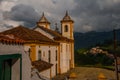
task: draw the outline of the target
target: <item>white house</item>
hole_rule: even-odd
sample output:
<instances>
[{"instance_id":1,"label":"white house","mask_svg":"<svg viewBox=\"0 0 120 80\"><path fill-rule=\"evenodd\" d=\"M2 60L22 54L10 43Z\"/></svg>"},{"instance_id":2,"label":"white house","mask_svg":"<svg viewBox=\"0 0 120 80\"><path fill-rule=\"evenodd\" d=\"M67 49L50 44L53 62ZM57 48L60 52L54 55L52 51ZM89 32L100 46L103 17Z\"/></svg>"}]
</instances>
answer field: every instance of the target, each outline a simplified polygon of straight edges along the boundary
<instances>
[{"instance_id":1,"label":"white house","mask_svg":"<svg viewBox=\"0 0 120 80\"><path fill-rule=\"evenodd\" d=\"M15 37L12 35L6 35L0 34L0 80L31 80L31 62L27 52L24 52L24 48L23 45L24 41Z\"/></svg>"}]
</instances>

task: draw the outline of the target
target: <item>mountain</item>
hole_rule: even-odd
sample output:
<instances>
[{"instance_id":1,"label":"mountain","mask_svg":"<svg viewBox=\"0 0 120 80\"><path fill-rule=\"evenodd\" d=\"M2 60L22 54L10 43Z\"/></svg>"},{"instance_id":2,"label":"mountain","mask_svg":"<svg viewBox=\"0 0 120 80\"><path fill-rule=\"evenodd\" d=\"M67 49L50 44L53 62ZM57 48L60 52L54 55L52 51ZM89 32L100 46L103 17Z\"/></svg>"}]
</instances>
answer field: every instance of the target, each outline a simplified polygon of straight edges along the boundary
<instances>
[{"instance_id":1,"label":"mountain","mask_svg":"<svg viewBox=\"0 0 120 80\"><path fill-rule=\"evenodd\" d=\"M90 31L91 32L84 33L76 32L74 33L75 45L75 51L77 49L84 48L88 48L92 46L95 46L97 44L101 44L108 40L113 40L113 31L104 32L100 32ZM117 41L120 41L120 29L117 29L116 32L116 37Z\"/></svg>"}]
</instances>

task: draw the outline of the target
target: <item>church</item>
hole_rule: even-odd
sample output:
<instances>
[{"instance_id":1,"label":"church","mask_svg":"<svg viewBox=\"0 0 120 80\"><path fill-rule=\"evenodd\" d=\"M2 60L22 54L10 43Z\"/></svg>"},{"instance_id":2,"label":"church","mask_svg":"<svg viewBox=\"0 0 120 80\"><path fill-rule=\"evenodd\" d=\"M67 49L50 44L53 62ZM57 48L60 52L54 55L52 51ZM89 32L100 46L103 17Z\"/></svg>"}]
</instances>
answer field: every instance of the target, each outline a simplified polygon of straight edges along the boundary
<instances>
[{"instance_id":1,"label":"church","mask_svg":"<svg viewBox=\"0 0 120 80\"><path fill-rule=\"evenodd\" d=\"M61 25L61 29L60 33L56 27L56 30L52 30L50 24L51 24L45 16L44 13L42 15L40 19L36 24L36 26L32 29L27 28L22 26L19 26L9 30L2 32L2 34L7 35L13 35L18 38L24 40L24 51L29 53L29 56L31 61L32 67L31 69L36 69L39 73L39 75L45 77L43 78L48 78L50 79L58 74L60 74L64 73L73 68L74 68L74 37L73 33L74 29L74 22L69 15L67 11L66 11L65 15L61 21L60 20Z\"/></svg>"}]
</instances>

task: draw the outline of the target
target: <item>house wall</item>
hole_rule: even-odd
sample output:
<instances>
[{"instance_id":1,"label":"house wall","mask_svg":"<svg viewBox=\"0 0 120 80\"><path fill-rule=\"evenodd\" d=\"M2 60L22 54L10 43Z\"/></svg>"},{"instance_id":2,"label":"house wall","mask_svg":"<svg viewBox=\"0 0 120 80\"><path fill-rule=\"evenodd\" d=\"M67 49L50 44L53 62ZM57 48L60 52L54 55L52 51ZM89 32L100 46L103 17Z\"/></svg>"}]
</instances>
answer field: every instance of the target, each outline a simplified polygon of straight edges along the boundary
<instances>
[{"instance_id":1,"label":"house wall","mask_svg":"<svg viewBox=\"0 0 120 80\"><path fill-rule=\"evenodd\" d=\"M24 48L25 52L29 52L30 46L31 45L24 45Z\"/></svg>"},{"instance_id":2,"label":"house wall","mask_svg":"<svg viewBox=\"0 0 120 80\"><path fill-rule=\"evenodd\" d=\"M39 60L40 55L39 55L39 51L41 51L41 60L46 61L46 62L49 62L49 50L51 55L50 55L50 63L54 65L51 67L51 77L53 77L56 76L56 64L57 64L57 61L56 61L56 55L58 55L58 47L56 45L43 45L43 44L34 44L36 49L35 49L35 53L33 53L35 55L35 60L32 61L36 61L36 60ZM25 45L24 48L26 52L28 52L30 48L31 49L31 45ZM33 58L31 58L32 60ZM56 53L57 50L57 53ZM33 44L32 44L33 45ZM32 57L32 56L31 56Z\"/></svg>"},{"instance_id":3,"label":"house wall","mask_svg":"<svg viewBox=\"0 0 120 80\"><path fill-rule=\"evenodd\" d=\"M22 54L22 80L31 80L31 64L28 54L24 52L24 50L23 45L12 44L8 44L4 43L4 44L0 42L0 55L15 54L19 54L17 53ZM20 77L18 75L20 74L18 69L17 71L18 67L19 69L18 65L19 66L18 64L20 63L20 60L16 60L18 61L11 67L15 69L12 70L12 76L13 74L12 79L13 80L20 80L18 78Z\"/></svg>"},{"instance_id":4,"label":"house wall","mask_svg":"<svg viewBox=\"0 0 120 80\"><path fill-rule=\"evenodd\" d=\"M37 46L37 53L36 57L39 59L38 51L40 50L41 52L41 60L43 60L47 62L49 62L49 50L51 55L50 56L50 63L54 65L51 67L51 77L54 77L56 74L56 63L57 65L56 56L56 51L58 51L58 50L57 46L51 45L47 46L49 45L41 45Z\"/></svg>"},{"instance_id":5,"label":"house wall","mask_svg":"<svg viewBox=\"0 0 120 80\"><path fill-rule=\"evenodd\" d=\"M73 42L69 44L72 46L70 47L71 51L70 50L71 54L71 61L70 64L71 62L70 68L74 68L75 67L74 60L75 60L74 57L74 43Z\"/></svg>"},{"instance_id":6,"label":"house wall","mask_svg":"<svg viewBox=\"0 0 120 80\"><path fill-rule=\"evenodd\" d=\"M71 58L70 49L70 45L67 43L60 43L60 67L61 71L60 69L61 73L65 73L66 72L70 69L70 56Z\"/></svg>"},{"instance_id":7,"label":"house wall","mask_svg":"<svg viewBox=\"0 0 120 80\"><path fill-rule=\"evenodd\" d=\"M20 59L15 60L17 59L15 59L11 62L14 63L14 62L16 63L12 65L12 80L20 80Z\"/></svg>"}]
</instances>

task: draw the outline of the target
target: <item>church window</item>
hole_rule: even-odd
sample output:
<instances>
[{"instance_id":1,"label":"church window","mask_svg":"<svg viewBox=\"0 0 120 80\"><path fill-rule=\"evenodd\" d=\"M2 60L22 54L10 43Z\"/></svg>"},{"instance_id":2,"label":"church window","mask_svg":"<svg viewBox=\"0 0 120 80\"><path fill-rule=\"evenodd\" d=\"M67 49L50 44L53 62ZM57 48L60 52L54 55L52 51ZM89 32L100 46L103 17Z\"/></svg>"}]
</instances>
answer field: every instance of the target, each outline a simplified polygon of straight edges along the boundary
<instances>
[{"instance_id":1,"label":"church window","mask_svg":"<svg viewBox=\"0 0 120 80\"><path fill-rule=\"evenodd\" d=\"M38 53L38 60L41 60L41 50L39 50Z\"/></svg>"},{"instance_id":2,"label":"church window","mask_svg":"<svg viewBox=\"0 0 120 80\"><path fill-rule=\"evenodd\" d=\"M57 49L56 51L56 62L57 60Z\"/></svg>"},{"instance_id":3,"label":"church window","mask_svg":"<svg viewBox=\"0 0 120 80\"><path fill-rule=\"evenodd\" d=\"M51 51L49 49L48 54L48 61L50 64L51 60Z\"/></svg>"},{"instance_id":4,"label":"church window","mask_svg":"<svg viewBox=\"0 0 120 80\"><path fill-rule=\"evenodd\" d=\"M64 31L67 32L68 32L68 25L65 25Z\"/></svg>"},{"instance_id":5,"label":"church window","mask_svg":"<svg viewBox=\"0 0 120 80\"><path fill-rule=\"evenodd\" d=\"M44 50L43 55L45 58L45 52Z\"/></svg>"}]
</instances>

